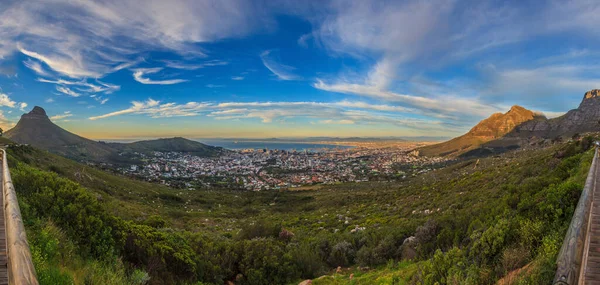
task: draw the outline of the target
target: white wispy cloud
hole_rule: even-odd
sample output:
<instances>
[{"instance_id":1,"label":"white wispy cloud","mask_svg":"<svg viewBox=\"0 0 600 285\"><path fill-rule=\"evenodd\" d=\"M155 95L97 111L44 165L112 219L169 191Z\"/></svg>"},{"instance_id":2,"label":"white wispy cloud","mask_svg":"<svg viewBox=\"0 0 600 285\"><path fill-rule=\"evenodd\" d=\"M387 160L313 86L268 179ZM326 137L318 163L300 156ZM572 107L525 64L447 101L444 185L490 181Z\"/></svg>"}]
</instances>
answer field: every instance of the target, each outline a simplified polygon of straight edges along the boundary
<instances>
[{"instance_id":1,"label":"white wispy cloud","mask_svg":"<svg viewBox=\"0 0 600 285\"><path fill-rule=\"evenodd\" d=\"M101 82L100 80L95 80L96 84L88 82L88 80L86 79L79 81L74 81L62 79L51 80L42 78L38 78L37 81L45 83L49 83L64 86L77 86L81 92L94 93L98 93L111 94L116 91L120 90L120 86L108 83Z\"/></svg>"},{"instance_id":2,"label":"white wispy cloud","mask_svg":"<svg viewBox=\"0 0 600 285\"><path fill-rule=\"evenodd\" d=\"M99 84L90 80L102 78L109 74L125 69L129 69L143 61L148 52L159 50L173 52L188 60L208 57L197 43L206 43L228 38L242 37L259 28L270 25L272 17L258 4L236 0L216 1L199 1L175 0L167 2L160 0L147 0L141 5L136 1L126 1L110 0L100 2L84 1L57 0L53 1L24 2L12 1L0 3L0 60L21 53L29 58L22 63L44 78L45 82L69 81L77 85L72 91L86 95L101 92L111 93L120 89L111 83ZM184 62L167 62L168 67L189 70L205 67L229 64L221 60L205 60L195 64ZM174 84L182 80L164 80L156 81L138 75L139 81L145 84ZM90 82L86 84L80 82L74 83L73 79ZM64 82L55 84L63 86L70 84ZM55 15L61 15L58 21Z\"/></svg>"},{"instance_id":3,"label":"white wispy cloud","mask_svg":"<svg viewBox=\"0 0 600 285\"><path fill-rule=\"evenodd\" d=\"M221 88L225 87L225 85L211 84L206 84L208 85L204 85L208 88Z\"/></svg>"},{"instance_id":4,"label":"white wispy cloud","mask_svg":"<svg viewBox=\"0 0 600 285\"><path fill-rule=\"evenodd\" d=\"M49 118L53 121L55 121L64 120L66 118L72 117L74 115L69 111L65 111L63 114L55 115Z\"/></svg>"},{"instance_id":5,"label":"white wispy cloud","mask_svg":"<svg viewBox=\"0 0 600 285\"><path fill-rule=\"evenodd\" d=\"M352 120L344 119L346 120L333 120L329 119L327 120L323 120L319 121L319 123L324 124L335 124L346 125L352 124L356 123Z\"/></svg>"},{"instance_id":6,"label":"white wispy cloud","mask_svg":"<svg viewBox=\"0 0 600 285\"><path fill-rule=\"evenodd\" d=\"M592 56L596 51L585 49L573 49L537 62L535 58L516 66L498 68L494 70L480 70L483 80L472 84L467 78L442 79L440 83L450 88L440 93L427 93L419 92L422 86L413 80L428 73L475 56L491 52L500 47L519 44L536 36L562 34L568 31L596 39L600 32L594 24L586 19L600 11L600 3L589 1L547 1L535 7L524 5L507 5L486 1L471 3L456 1L435 2L421 1L391 1L384 4L366 0L353 2L333 1L326 16L313 20L314 30L301 39L298 44L305 44L305 40L310 37L336 57L340 54L349 55L364 61L374 59L378 62L366 70L352 70L344 69L336 76L327 76L319 79L313 84L315 88L332 92L368 97L388 103L392 102L416 109L428 116L440 115L457 117L470 116L472 124L480 119L505 108L505 102L522 103L536 109L556 109L558 105L579 100L584 91L600 86L597 73L574 72L566 68L551 69L543 65L549 63L557 64ZM499 61L495 54L484 61ZM565 94L576 94L566 99Z\"/></svg>"},{"instance_id":7,"label":"white wispy cloud","mask_svg":"<svg viewBox=\"0 0 600 285\"><path fill-rule=\"evenodd\" d=\"M162 61L165 63L166 67L177 69L188 70L195 70L207 67L228 65L229 63L227 61L215 60L206 61L199 63L190 63L186 62L169 60L164 60L166 61Z\"/></svg>"},{"instance_id":8,"label":"white wispy cloud","mask_svg":"<svg viewBox=\"0 0 600 285\"><path fill-rule=\"evenodd\" d=\"M14 108L16 104L16 102L10 99L10 98L7 94L1 93L0 94L0 106L4 106L12 108Z\"/></svg>"},{"instance_id":9,"label":"white wispy cloud","mask_svg":"<svg viewBox=\"0 0 600 285\"><path fill-rule=\"evenodd\" d=\"M505 68L488 65L481 68L481 72L484 75L485 87L478 91L485 95L490 100L500 101L509 100L522 100L530 104L542 107L546 105L547 107L564 108L564 103L570 101L576 104L580 101L584 93L591 89L600 87L600 68L592 64L552 64L526 68Z\"/></svg>"},{"instance_id":10,"label":"white wispy cloud","mask_svg":"<svg viewBox=\"0 0 600 285\"><path fill-rule=\"evenodd\" d=\"M231 79L236 81L240 81L245 79L245 77L241 76L235 76L231 77Z\"/></svg>"},{"instance_id":11,"label":"white wispy cloud","mask_svg":"<svg viewBox=\"0 0 600 285\"><path fill-rule=\"evenodd\" d=\"M283 64L276 61L273 55L271 50L268 50L261 53L260 57L264 66L272 72L278 79L283 80L299 80L303 78L293 73L295 69L294 67Z\"/></svg>"},{"instance_id":12,"label":"white wispy cloud","mask_svg":"<svg viewBox=\"0 0 600 285\"><path fill-rule=\"evenodd\" d=\"M19 108L21 111L25 111L25 108L27 108L28 104L24 102L20 102L22 103L19 103Z\"/></svg>"},{"instance_id":13,"label":"white wispy cloud","mask_svg":"<svg viewBox=\"0 0 600 285\"><path fill-rule=\"evenodd\" d=\"M101 2L57 0L50 2L17 2L3 3L0 12L0 58L6 57L17 51L43 62L53 70L70 78L97 77L125 68L143 52L155 50L170 50L186 56L205 56L202 50L194 44L244 36L258 28L269 24L272 17L257 4L243 1L199 1L177 0L166 2L159 0L148 0L142 5L136 1L124 1L110 0ZM61 14L61 19L57 21L55 15Z\"/></svg>"},{"instance_id":14,"label":"white wispy cloud","mask_svg":"<svg viewBox=\"0 0 600 285\"><path fill-rule=\"evenodd\" d=\"M45 77L51 76L42 66L39 62L31 59L24 61L23 62L23 64L28 68L35 72L37 74L41 76L47 76Z\"/></svg>"},{"instance_id":15,"label":"white wispy cloud","mask_svg":"<svg viewBox=\"0 0 600 285\"><path fill-rule=\"evenodd\" d=\"M457 126L444 124L441 120L421 119L408 117L398 112L404 109L393 106L373 105L363 102L351 102L347 101L333 102L223 102L219 103L209 102L189 102L184 104L170 103L163 103L150 99L144 102L133 102L130 108L88 118L92 120L96 120L128 114L142 114L155 118L189 116L204 116L211 117L217 120L231 120L258 119L264 123L269 123L297 118L302 119L316 119L317 123L328 124L374 124L378 123L410 128L417 128L442 131L457 130Z\"/></svg>"},{"instance_id":16,"label":"white wispy cloud","mask_svg":"<svg viewBox=\"0 0 600 285\"><path fill-rule=\"evenodd\" d=\"M109 98L106 98L102 96L94 95L89 96L94 99L94 100L98 102L102 105L109 101Z\"/></svg>"},{"instance_id":17,"label":"white wispy cloud","mask_svg":"<svg viewBox=\"0 0 600 285\"><path fill-rule=\"evenodd\" d=\"M438 112L444 114L450 114L454 113L472 115L483 117L501 110L501 107L483 103L475 98L447 97L443 97L431 98L397 93L389 91L383 90L376 86L342 82L330 84L326 83L321 80L317 80L313 85L315 88L327 91L354 95L368 97L390 102L399 102L410 105L414 108L421 109L422 114L431 114L431 112Z\"/></svg>"},{"instance_id":18,"label":"white wispy cloud","mask_svg":"<svg viewBox=\"0 0 600 285\"><path fill-rule=\"evenodd\" d=\"M159 67L157 68L142 68L134 69L133 72L133 76L135 80L143 84L167 85L169 85L181 83L186 82L189 80L180 79L158 80L152 80L148 78L144 77L145 76L149 74L154 74L159 72L164 69Z\"/></svg>"},{"instance_id":19,"label":"white wispy cloud","mask_svg":"<svg viewBox=\"0 0 600 285\"><path fill-rule=\"evenodd\" d=\"M81 95L81 94L74 91L66 87L60 86L56 86L56 90L61 93L65 95L67 95L73 97L80 97Z\"/></svg>"},{"instance_id":20,"label":"white wispy cloud","mask_svg":"<svg viewBox=\"0 0 600 285\"><path fill-rule=\"evenodd\" d=\"M73 61L67 60L61 57L57 57L52 55L45 55L19 47L19 51L25 55L43 62L53 70L59 73L67 76L73 78L78 78L92 77L94 78L99 77L103 74L99 71L93 70L85 67L82 61Z\"/></svg>"}]
</instances>

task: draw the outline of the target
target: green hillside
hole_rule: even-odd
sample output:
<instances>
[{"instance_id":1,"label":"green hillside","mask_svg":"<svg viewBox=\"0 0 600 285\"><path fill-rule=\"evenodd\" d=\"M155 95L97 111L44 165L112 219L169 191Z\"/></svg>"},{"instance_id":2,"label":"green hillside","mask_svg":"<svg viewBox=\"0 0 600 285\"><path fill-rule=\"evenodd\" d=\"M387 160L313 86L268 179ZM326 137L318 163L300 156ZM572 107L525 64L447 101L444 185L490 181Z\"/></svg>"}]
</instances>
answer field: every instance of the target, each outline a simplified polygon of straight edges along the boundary
<instances>
[{"instance_id":1,"label":"green hillside","mask_svg":"<svg viewBox=\"0 0 600 285\"><path fill-rule=\"evenodd\" d=\"M199 156L204 156L206 157L219 155L223 150L222 148L210 146L180 137L173 138L167 138L152 140L141 141L130 143L110 143L109 145L113 148L121 152L128 152L132 153L135 152L149 154L156 151L161 152L183 152Z\"/></svg>"},{"instance_id":2,"label":"green hillside","mask_svg":"<svg viewBox=\"0 0 600 285\"><path fill-rule=\"evenodd\" d=\"M155 151L164 152L184 152L199 156L217 156L223 152L223 148L210 146L204 144L179 137L135 142L131 143L107 143L90 140L70 132L53 123L47 115L43 108L36 106L32 111L22 116L16 126L6 132L4 136L13 141L21 144L25 144L82 162L105 163L111 163L116 164L137 162L137 156L127 155L135 152L149 154Z\"/></svg>"},{"instance_id":3,"label":"green hillside","mask_svg":"<svg viewBox=\"0 0 600 285\"><path fill-rule=\"evenodd\" d=\"M296 284L306 278L318 278L314 284L359 284L452 283L489 284L524 266L530 284L548 283L553 275L553 262L575 206L592 157L590 138L581 142L559 145L541 150L514 153L473 161L466 161L401 182L324 185L317 191L264 191L260 192L199 190L178 190L116 176L28 146L10 147L9 160L38 272L42 284L156 284L223 284L226 280L239 284ZM344 268L340 274L334 273L337 266ZM404 241L412 235L416 238L403 245ZM354 282L348 279L354 273Z\"/></svg>"}]
</instances>

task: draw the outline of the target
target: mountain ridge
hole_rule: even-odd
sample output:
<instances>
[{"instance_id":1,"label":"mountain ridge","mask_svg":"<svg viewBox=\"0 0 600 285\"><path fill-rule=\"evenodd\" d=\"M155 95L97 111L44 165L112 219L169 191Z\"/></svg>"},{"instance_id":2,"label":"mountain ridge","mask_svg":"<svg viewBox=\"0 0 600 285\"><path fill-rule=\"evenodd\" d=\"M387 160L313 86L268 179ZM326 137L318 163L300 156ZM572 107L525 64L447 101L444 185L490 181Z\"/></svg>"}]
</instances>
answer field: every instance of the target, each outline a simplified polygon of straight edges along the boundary
<instances>
[{"instance_id":1,"label":"mountain ridge","mask_svg":"<svg viewBox=\"0 0 600 285\"><path fill-rule=\"evenodd\" d=\"M541 115L517 105L513 105L506 113L494 113L487 118L482 120L465 134L442 143L426 146L419 149L419 154L425 156L457 156L474 149L485 143L501 137L513 130L517 126L524 122L539 119L546 119Z\"/></svg>"},{"instance_id":2,"label":"mountain ridge","mask_svg":"<svg viewBox=\"0 0 600 285\"><path fill-rule=\"evenodd\" d=\"M39 106L35 106L30 112L22 115L17 125L4 133L5 137L17 143L30 145L69 158L80 161L103 162L121 162L122 160L119 155L120 152L132 152L149 153L155 151L164 151L187 152L199 156L217 156L224 150L219 147L214 147L180 137L141 141L130 143L107 143L91 140L70 132L53 123L47 115L45 110Z\"/></svg>"},{"instance_id":3,"label":"mountain ridge","mask_svg":"<svg viewBox=\"0 0 600 285\"><path fill-rule=\"evenodd\" d=\"M507 150L542 144L543 145L558 139L567 138L571 138L585 133L600 132L600 89L593 89L585 93L579 105L576 109L572 109L563 115L552 119L544 119L528 121L518 126L501 138L487 142L478 149L473 150L463 154L462 157L481 156L503 152Z\"/></svg>"},{"instance_id":4,"label":"mountain ridge","mask_svg":"<svg viewBox=\"0 0 600 285\"><path fill-rule=\"evenodd\" d=\"M600 130L600 89L594 89L585 93L581 102L578 108L570 110L563 115L556 118L529 122L522 124L506 135L506 137L515 137L519 138L536 137L547 139L552 139L558 137L569 137L579 133L592 132Z\"/></svg>"}]
</instances>

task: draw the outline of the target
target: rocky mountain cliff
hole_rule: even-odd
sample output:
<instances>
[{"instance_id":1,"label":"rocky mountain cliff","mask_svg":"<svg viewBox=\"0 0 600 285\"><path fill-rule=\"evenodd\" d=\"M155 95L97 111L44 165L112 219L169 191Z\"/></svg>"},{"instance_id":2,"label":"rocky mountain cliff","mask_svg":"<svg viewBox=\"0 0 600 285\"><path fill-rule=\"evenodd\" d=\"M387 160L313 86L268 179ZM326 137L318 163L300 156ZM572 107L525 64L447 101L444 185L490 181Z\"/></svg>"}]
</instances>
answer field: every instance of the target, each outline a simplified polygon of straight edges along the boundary
<instances>
[{"instance_id":1,"label":"rocky mountain cliff","mask_svg":"<svg viewBox=\"0 0 600 285\"><path fill-rule=\"evenodd\" d=\"M124 152L131 152L150 153L154 151L163 151L184 152L199 156L217 156L223 152L223 148L210 146L197 142L182 138L173 138L142 141L131 143L105 143L91 140L77 135L65 130L52 122L47 115L43 108L35 106L31 112L23 115L15 127L5 132L4 136L15 142L23 144L29 144L35 147L46 150L65 157L80 161L121 163L125 157L118 154Z\"/></svg>"},{"instance_id":2,"label":"rocky mountain cliff","mask_svg":"<svg viewBox=\"0 0 600 285\"><path fill-rule=\"evenodd\" d=\"M547 119L543 116L535 113L520 106L515 105L507 113L494 113L488 118L481 121L468 132L464 135L442 143L424 147L418 150L420 154L426 156L447 156L445 155L457 156L478 147L484 143L488 142L501 137L512 131L518 126L525 122L536 121L546 121Z\"/></svg>"},{"instance_id":3,"label":"rocky mountain cliff","mask_svg":"<svg viewBox=\"0 0 600 285\"><path fill-rule=\"evenodd\" d=\"M600 131L600 89L595 89L585 93L581 103L578 108L568 111L565 115L555 118L547 120L537 120L528 122L520 125L506 135L506 137L531 138L529 137L549 138L551 139L559 136L566 137L570 137L577 133L594 132Z\"/></svg>"}]
</instances>

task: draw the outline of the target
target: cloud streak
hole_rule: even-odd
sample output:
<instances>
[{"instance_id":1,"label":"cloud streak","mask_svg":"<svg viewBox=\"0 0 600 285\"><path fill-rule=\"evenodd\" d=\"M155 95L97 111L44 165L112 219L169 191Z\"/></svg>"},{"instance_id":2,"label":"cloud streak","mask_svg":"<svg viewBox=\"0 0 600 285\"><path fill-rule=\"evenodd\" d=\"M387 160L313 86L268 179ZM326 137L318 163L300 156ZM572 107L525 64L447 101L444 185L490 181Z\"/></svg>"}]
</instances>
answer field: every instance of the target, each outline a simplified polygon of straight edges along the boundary
<instances>
[{"instance_id":1,"label":"cloud streak","mask_svg":"<svg viewBox=\"0 0 600 285\"><path fill-rule=\"evenodd\" d=\"M146 75L151 74L155 74L159 72L164 69L159 67L160 68L144 68L134 69L133 72L133 76L135 80L143 84L164 85L170 85L177 84L185 82L189 81L188 80L180 79L158 80L152 80L148 78L145 77Z\"/></svg>"},{"instance_id":2,"label":"cloud streak","mask_svg":"<svg viewBox=\"0 0 600 285\"><path fill-rule=\"evenodd\" d=\"M423 129L440 131L457 130L457 126L446 124L439 120L435 120L411 117L398 111L409 111L401 107L380 105L372 105L365 102L351 102L347 101L333 102L226 102L219 103L209 102L190 102L182 104L172 103L162 103L155 100L149 99L143 102L134 101L130 108L101 115L90 117L89 120L97 120L124 115L145 115L155 118L201 116L210 117L216 120L237 120L258 119L263 123L284 122L288 120L308 120L318 124L341 125L370 124L384 124L413 129Z\"/></svg>"},{"instance_id":3,"label":"cloud streak","mask_svg":"<svg viewBox=\"0 0 600 285\"><path fill-rule=\"evenodd\" d=\"M63 119L65 119L73 116L70 111L65 111L63 114L55 115L49 118L53 121L65 120Z\"/></svg>"},{"instance_id":4,"label":"cloud streak","mask_svg":"<svg viewBox=\"0 0 600 285\"><path fill-rule=\"evenodd\" d=\"M264 66L274 74L278 79L287 81L290 80L299 80L303 78L293 73L295 69L294 67L278 63L275 59L273 55L273 51L268 50L261 53L260 57Z\"/></svg>"},{"instance_id":5,"label":"cloud streak","mask_svg":"<svg viewBox=\"0 0 600 285\"><path fill-rule=\"evenodd\" d=\"M220 66L228 65L229 63L225 61L217 60L212 60L194 64L195 63L188 63L180 61L166 60L162 62L164 62L166 67L173 68L173 69L190 70L195 70L205 68L205 67Z\"/></svg>"},{"instance_id":6,"label":"cloud streak","mask_svg":"<svg viewBox=\"0 0 600 285\"><path fill-rule=\"evenodd\" d=\"M49 72L46 71L38 61L35 61L31 59L27 59L29 60L23 62L24 65L28 68L33 71L38 75L47 77L51 76Z\"/></svg>"},{"instance_id":7,"label":"cloud streak","mask_svg":"<svg viewBox=\"0 0 600 285\"><path fill-rule=\"evenodd\" d=\"M58 86L57 85L56 90L59 92L65 95L67 95L73 97L80 97L81 95L81 94L74 91L66 87Z\"/></svg>"}]
</instances>

